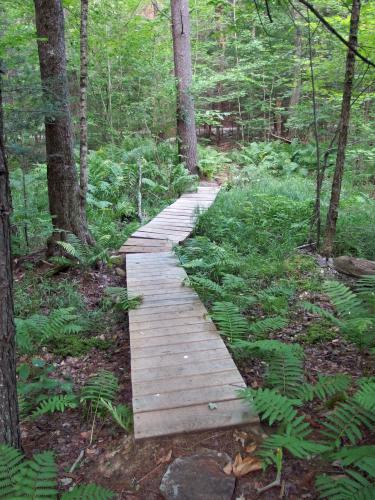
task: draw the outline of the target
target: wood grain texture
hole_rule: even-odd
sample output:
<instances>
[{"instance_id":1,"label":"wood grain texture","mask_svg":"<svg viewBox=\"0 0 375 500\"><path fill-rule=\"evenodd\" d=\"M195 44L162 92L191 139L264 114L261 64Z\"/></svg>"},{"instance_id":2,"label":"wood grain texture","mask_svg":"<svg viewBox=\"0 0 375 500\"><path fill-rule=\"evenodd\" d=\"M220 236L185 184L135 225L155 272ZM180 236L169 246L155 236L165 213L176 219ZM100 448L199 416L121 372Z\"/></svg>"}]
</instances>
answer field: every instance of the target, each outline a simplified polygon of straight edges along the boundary
<instances>
[{"instance_id":1,"label":"wood grain texture","mask_svg":"<svg viewBox=\"0 0 375 500\"><path fill-rule=\"evenodd\" d=\"M135 232L120 250L126 254L127 285L130 295L142 295L142 303L138 308L129 312L129 321L135 438L139 439L238 426L258 422L258 418L253 409L239 397L238 392L245 384L222 339L195 291L185 285L187 274L172 251L172 246L185 240L193 228L197 212L207 209L214 201L218 192L218 187L201 186L196 193L188 193L161 212L158 216ZM214 403L217 407L211 410L208 403Z\"/></svg>"}]
</instances>

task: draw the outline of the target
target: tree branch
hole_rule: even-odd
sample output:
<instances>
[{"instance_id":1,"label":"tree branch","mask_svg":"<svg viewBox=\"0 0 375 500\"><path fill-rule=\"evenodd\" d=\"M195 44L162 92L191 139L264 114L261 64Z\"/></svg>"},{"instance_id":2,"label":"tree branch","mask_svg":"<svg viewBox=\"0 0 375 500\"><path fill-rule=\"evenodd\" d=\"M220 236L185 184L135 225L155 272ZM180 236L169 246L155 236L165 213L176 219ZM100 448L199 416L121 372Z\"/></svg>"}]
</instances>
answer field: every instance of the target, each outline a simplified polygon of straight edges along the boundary
<instances>
[{"instance_id":1,"label":"tree branch","mask_svg":"<svg viewBox=\"0 0 375 500\"><path fill-rule=\"evenodd\" d=\"M297 0L302 4L308 8L320 21L326 28L329 31L335 36L346 46L360 59L367 64L375 68L375 63L370 60L364 56L355 48L351 46L347 40L328 22L323 15L321 15L317 9L307 0Z\"/></svg>"}]
</instances>

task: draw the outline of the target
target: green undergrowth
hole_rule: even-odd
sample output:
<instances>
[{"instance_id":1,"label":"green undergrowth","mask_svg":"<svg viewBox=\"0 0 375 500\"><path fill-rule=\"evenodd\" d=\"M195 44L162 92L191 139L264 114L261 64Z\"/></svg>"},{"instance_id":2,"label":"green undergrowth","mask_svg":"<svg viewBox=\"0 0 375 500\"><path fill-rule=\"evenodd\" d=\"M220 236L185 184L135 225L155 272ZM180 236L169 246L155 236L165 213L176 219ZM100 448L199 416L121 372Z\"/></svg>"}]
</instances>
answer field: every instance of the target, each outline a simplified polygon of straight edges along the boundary
<instances>
[{"instance_id":1,"label":"green undergrowth","mask_svg":"<svg viewBox=\"0 0 375 500\"><path fill-rule=\"evenodd\" d=\"M196 289L236 359L242 364L251 363L254 358L261 359L265 367L262 387L258 389L247 388L241 395L257 410L262 421L269 426L270 435L264 442L259 452L265 466L274 465L280 478L284 458L290 456L308 461L316 457L326 462L327 474L318 474L315 485L321 498L346 499L353 498L372 499L375 491L375 448L367 445L366 435L374 427L375 380L372 376L354 380L345 374L322 375L313 383L306 382L303 344L319 346L338 338L356 343L361 350L375 354L375 312L374 301L375 279L371 277L360 280L353 289L341 282L326 279L313 257L299 252L298 247L307 241L314 196L314 182L300 173L287 176L278 171L272 176L264 170L256 171L250 166L231 179L227 188L222 190L213 206L200 217L193 237L176 250L188 274L187 283ZM349 241L339 251L372 257L366 232L350 236L354 219L358 223L364 215L348 216L344 205L337 241ZM292 332L298 322L303 322L306 315L310 320L309 326ZM314 299L325 296L330 309L322 308ZM346 203L359 203L351 194ZM335 474L333 464L340 468L340 475ZM277 340L279 332L287 342ZM312 407L314 414L305 418ZM318 426L309 425L317 418Z\"/></svg>"}]
</instances>

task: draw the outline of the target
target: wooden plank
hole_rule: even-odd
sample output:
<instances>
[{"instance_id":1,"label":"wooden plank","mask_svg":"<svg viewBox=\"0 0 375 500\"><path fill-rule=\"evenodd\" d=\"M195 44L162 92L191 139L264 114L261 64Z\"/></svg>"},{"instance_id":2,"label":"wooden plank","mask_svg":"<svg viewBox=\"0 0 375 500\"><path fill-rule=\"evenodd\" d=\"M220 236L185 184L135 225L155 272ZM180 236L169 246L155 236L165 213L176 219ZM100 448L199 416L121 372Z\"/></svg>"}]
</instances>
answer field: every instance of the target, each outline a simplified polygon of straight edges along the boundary
<instances>
[{"instance_id":1,"label":"wooden plank","mask_svg":"<svg viewBox=\"0 0 375 500\"><path fill-rule=\"evenodd\" d=\"M198 362L210 362L214 360L231 359L229 352L223 344L221 347L214 349L204 351L202 350L195 352L191 352L187 353L183 352L177 353L165 354L158 356L143 357L137 358L133 358L131 364L133 370L151 369L186 365Z\"/></svg>"},{"instance_id":2,"label":"wooden plank","mask_svg":"<svg viewBox=\"0 0 375 500\"><path fill-rule=\"evenodd\" d=\"M166 345L137 347L132 347L132 359L157 356L156 357L164 355L178 353L189 353L197 351L204 351L212 349L226 347L221 338L216 338L214 339L191 342L192 341L185 342L179 342L175 344L166 343Z\"/></svg>"},{"instance_id":3,"label":"wooden plank","mask_svg":"<svg viewBox=\"0 0 375 500\"><path fill-rule=\"evenodd\" d=\"M166 332L161 332L160 336L153 335L148 337L140 334L143 332L138 333L138 335L132 335L130 340L131 348L143 348L150 347L150 348L176 345L174 342L184 344L188 343L192 345L196 342L215 340L218 340L218 335L216 331L205 331L200 328L193 332L179 333L177 334L169 330ZM190 325L194 327L198 325Z\"/></svg>"},{"instance_id":4,"label":"wooden plank","mask_svg":"<svg viewBox=\"0 0 375 500\"><path fill-rule=\"evenodd\" d=\"M194 375L198 375L214 373L221 370L237 369L231 357L225 356L211 360L209 364L205 361L198 362L191 364L183 365L183 364L164 367L157 367L153 368L132 370L132 380L135 382L144 382L154 380L168 379L180 377L184 377Z\"/></svg>"},{"instance_id":5,"label":"wooden plank","mask_svg":"<svg viewBox=\"0 0 375 500\"><path fill-rule=\"evenodd\" d=\"M136 413L163 410L173 408L179 408L202 404L215 403L222 401L228 401L238 399L238 395L239 387L234 387L230 384L222 385L222 381L221 384L217 386L205 387L165 393L158 393L137 397L133 399L133 409ZM242 381L242 387L247 386Z\"/></svg>"},{"instance_id":6,"label":"wooden plank","mask_svg":"<svg viewBox=\"0 0 375 500\"><path fill-rule=\"evenodd\" d=\"M164 245L166 246L154 247L148 247L142 246L138 247L134 246L124 246L119 249L119 253L129 254L140 253L157 253L168 248L168 246Z\"/></svg>"},{"instance_id":7,"label":"wooden plank","mask_svg":"<svg viewBox=\"0 0 375 500\"><path fill-rule=\"evenodd\" d=\"M202 317L207 314L207 311L200 301L195 300L188 304L165 306L160 310L160 308L148 308L144 310L141 308L137 310L133 310L129 311L129 318L132 322L133 325L147 321L151 321L154 323L168 319L168 320L178 318L196 316L202 315Z\"/></svg>"},{"instance_id":8,"label":"wooden plank","mask_svg":"<svg viewBox=\"0 0 375 500\"><path fill-rule=\"evenodd\" d=\"M215 373L211 373L209 377L205 374L201 374L167 380L156 380L144 382L133 382L133 394L140 396L152 394L165 394L169 392L205 387L211 387L219 385L225 381L226 384L232 384L234 388L242 389L243 385L243 380L239 374L238 370L229 369L231 370L219 370Z\"/></svg>"},{"instance_id":9,"label":"wooden plank","mask_svg":"<svg viewBox=\"0 0 375 500\"><path fill-rule=\"evenodd\" d=\"M174 327L188 325L194 325L199 323L203 325L208 321L204 314L195 315L193 316L189 313L187 317L182 316L170 318L164 320L150 321L145 321L130 325L130 329L131 333L142 332L142 335L147 336L155 336L155 330L162 332L171 327Z\"/></svg>"},{"instance_id":10,"label":"wooden plank","mask_svg":"<svg viewBox=\"0 0 375 500\"><path fill-rule=\"evenodd\" d=\"M252 423L258 422L258 418L250 406L242 400L235 400L231 401L217 402L217 408L213 411L209 409L207 404L150 412L136 413L134 417L135 439L142 439L150 437L164 436L190 432L197 432L209 429L224 429L229 427L245 425Z\"/></svg>"}]
</instances>

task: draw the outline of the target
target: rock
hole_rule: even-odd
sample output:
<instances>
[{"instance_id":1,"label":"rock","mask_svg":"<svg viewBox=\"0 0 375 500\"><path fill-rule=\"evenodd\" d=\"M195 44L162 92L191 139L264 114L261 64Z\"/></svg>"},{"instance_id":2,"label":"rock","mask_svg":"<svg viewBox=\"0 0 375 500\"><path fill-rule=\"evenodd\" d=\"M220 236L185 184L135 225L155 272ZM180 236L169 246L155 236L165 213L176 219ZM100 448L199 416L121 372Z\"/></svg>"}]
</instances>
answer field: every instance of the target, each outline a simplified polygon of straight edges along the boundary
<instances>
[{"instance_id":1,"label":"rock","mask_svg":"<svg viewBox=\"0 0 375 500\"><path fill-rule=\"evenodd\" d=\"M62 486L66 486L70 485L73 481L73 479L68 477L64 478L63 477L60 481L60 482Z\"/></svg>"},{"instance_id":2,"label":"rock","mask_svg":"<svg viewBox=\"0 0 375 500\"><path fill-rule=\"evenodd\" d=\"M209 450L190 456L177 458L168 468L163 478L159 489L166 500L230 500L233 494L235 485L235 477L224 474L223 469L231 460L227 454L218 452L213 450Z\"/></svg>"},{"instance_id":3,"label":"rock","mask_svg":"<svg viewBox=\"0 0 375 500\"><path fill-rule=\"evenodd\" d=\"M335 269L339 272L352 276L356 277L360 277L364 275L375 275L375 261L373 261L346 256L341 256L333 259Z\"/></svg>"},{"instance_id":4,"label":"rock","mask_svg":"<svg viewBox=\"0 0 375 500\"><path fill-rule=\"evenodd\" d=\"M126 272L121 268L120 267L116 267L115 271L117 275L121 277L125 277L126 276Z\"/></svg>"}]
</instances>

